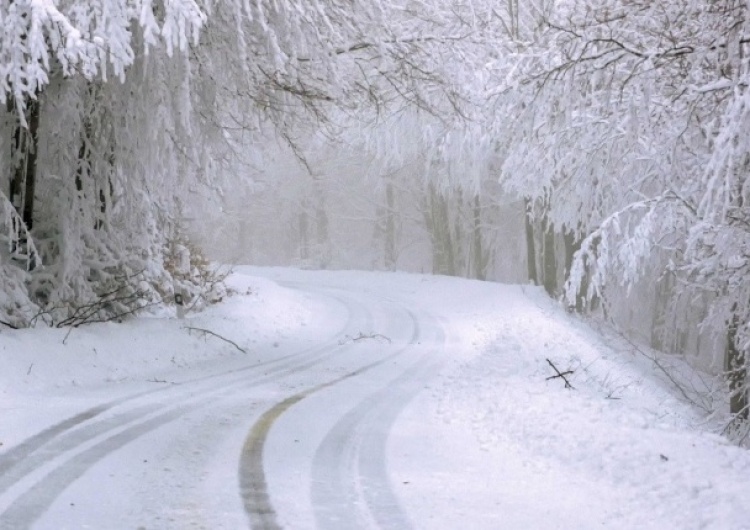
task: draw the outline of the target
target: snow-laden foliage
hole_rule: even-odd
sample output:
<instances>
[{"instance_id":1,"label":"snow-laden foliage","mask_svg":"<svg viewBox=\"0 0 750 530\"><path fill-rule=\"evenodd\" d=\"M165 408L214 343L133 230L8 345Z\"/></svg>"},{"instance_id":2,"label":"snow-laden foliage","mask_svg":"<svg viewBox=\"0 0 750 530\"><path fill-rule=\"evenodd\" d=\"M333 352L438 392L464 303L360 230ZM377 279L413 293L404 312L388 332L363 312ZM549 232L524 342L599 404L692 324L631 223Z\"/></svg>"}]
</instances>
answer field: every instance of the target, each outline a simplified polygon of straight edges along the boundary
<instances>
[{"instance_id":1,"label":"snow-laden foliage","mask_svg":"<svg viewBox=\"0 0 750 530\"><path fill-rule=\"evenodd\" d=\"M418 172L439 190L481 194L483 181L499 180L506 191L527 203L530 276L575 308L597 307L625 328L636 326L651 328L640 334L665 349L695 354L701 364L719 372L730 364L733 346L744 364L750 318L748 173L750 156L747 85L749 47L748 4L744 0L647 2L570 0L563 2L506 3L494 9L472 2L471 16L457 16L452 27L467 31L457 53L451 55L464 102L451 117L418 111L402 112L360 132L355 142L376 159L371 171L382 176L417 160ZM717 363L716 344L727 353Z\"/></svg>"},{"instance_id":2,"label":"snow-laden foliage","mask_svg":"<svg viewBox=\"0 0 750 530\"><path fill-rule=\"evenodd\" d=\"M416 108L439 121L450 115L467 119L478 107L483 66L492 52L495 15L470 2L462 4L440 0L419 4L402 0L381 0L365 3L287 0L231 1L194 0L6 0L0 2L0 101L5 102L0 200L15 218L6 223L10 251L1 264L11 268L10 254L31 276L13 281L11 305L39 308L37 316L51 322L65 322L79 306L98 307L96 319L127 313L173 292L174 275L164 265L182 210L192 194L233 193L222 187L222 175L241 171L259 160L253 145L273 128L296 150L320 127L333 134L354 118L371 122L408 108ZM445 157L458 150L435 149Z\"/></svg>"},{"instance_id":3,"label":"snow-laden foliage","mask_svg":"<svg viewBox=\"0 0 750 530\"><path fill-rule=\"evenodd\" d=\"M13 97L19 105L23 105L24 96L36 94L48 84L55 68L59 68L66 77L81 74L88 79L100 78L105 81L110 73L124 81L126 70L136 61L136 56L154 46L164 45L170 56L175 49L184 50L190 40L195 42L206 17L200 5L192 0L167 1L139 0L99 0L58 3L51 0L4 0L0 5L3 38L0 42L0 101ZM141 46L136 46L133 34L140 34Z\"/></svg>"},{"instance_id":4,"label":"snow-laden foliage","mask_svg":"<svg viewBox=\"0 0 750 530\"><path fill-rule=\"evenodd\" d=\"M676 263L668 273L680 273L688 287L702 287L722 298L730 292L721 285L731 253L741 252L742 228L728 216L741 217L744 155L747 143L737 133L743 126L743 79L746 68L740 52L745 33L742 7L686 2L636 7L616 2L598 9L587 9L574 2L549 21L548 37L556 44L557 55L545 65L536 64L539 90L544 93L562 82L575 88L568 93L584 94L584 101L556 102L568 114L553 130L557 143L574 162L571 166L561 156L545 171L556 181L547 184L555 189L556 200L566 202L577 194L590 199L576 208L552 206L550 215L564 223L578 223L586 238L580 255L596 256L597 270L605 270L629 284L636 280L641 258L650 257L649 246L659 246L664 242L673 247ZM584 175L584 184L570 193L566 181L569 175ZM567 146L559 140L577 126L583 133ZM569 295L583 276L579 267L569 287ZM619 249L611 249L604 244L608 237L616 237ZM733 224L731 237L718 236ZM733 295L719 305L733 307ZM622 219L635 228L623 231ZM544 115L553 120L556 114L551 108ZM581 218L598 211L601 218ZM713 324L726 322L727 312ZM595 275L594 284L605 283Z\"/></svg>"},{"instance_id":5,"label":"snow-laden foliage","mask_svg":"<svg viewBox=\"0 0 750 530\"><path fill-rule=\"evenodd\" d=\"M187 45L196 42L206 16L196 2L106 1L84 2L10 1L0 4L3 37L0 41L0 100L6 103L0 200L9 204L19 218L8 226L11 252L3 257L5 268L23 266L30 271L12 295L15 304L28 308L22 318L3 310L13 325L25 325L41 319L53 323L77 323L126 315L172 291L170 278L163 266L163 255L181 188L197 177L196 168L185 163L185 146L191 144L191 97ZM18 236L21 228L31 233Z\"/></svg>"},{"instance_id":6,"label":"snow-laden foliage","mask_svg":"<svg viewBox=\"0 0 750 530\"><path fill-rule=\"evenodd\" d=\"M669 339L701 324L704 334L721 337L744 367L750 316L748 253L748 128L748 5L743 1L700 2L689 0L650 2L570 0L539 13L537 30L517 40L518 50L497 67L497 94L489 101L496 121L511 113L517 117L501 137L500 159L505 187L537 205L531 210L544 225L575 238L577 250L564 292L569 304L580 307L580 300L603 301L606 315L622 314L633 303L652 308L653 323L671 321L672 325L661 329L661 340L686 349L685 341ZM643 282L653 285L649 298L622 298ZM747 416L746 402L739 412Z\"/></svg>"}]
</instances>

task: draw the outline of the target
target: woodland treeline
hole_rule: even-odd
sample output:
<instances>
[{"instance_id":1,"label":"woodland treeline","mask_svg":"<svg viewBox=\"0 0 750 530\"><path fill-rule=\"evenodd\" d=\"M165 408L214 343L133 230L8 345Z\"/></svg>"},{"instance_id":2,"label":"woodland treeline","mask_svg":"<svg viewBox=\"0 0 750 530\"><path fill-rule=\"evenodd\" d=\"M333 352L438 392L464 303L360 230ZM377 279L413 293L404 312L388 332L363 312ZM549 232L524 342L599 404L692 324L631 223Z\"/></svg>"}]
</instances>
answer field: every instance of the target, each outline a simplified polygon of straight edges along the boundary
<instances>
[{"instance_id":1,"label":"woodland treeline","mask_svg":"<svg viewBox=\"0 0 750 530\"><path fill-rule=\"evenodd\" d=\"M4 243L0 255L0 320L8 326L65 325L119 318L152 303L165 303L179 289L194 298L218 285L183 229L187 224L222 257L322 267L350 266L411 270L539 284L573 311L603 316L639 340L721 374L730 398L726 405L737 420L747 419L747 352L750 347L750 142L748 2L736 0L483 1L187 0L0 0L0 94L3 104L0 138L0 209Z\"/></svg>"}]
</instances>

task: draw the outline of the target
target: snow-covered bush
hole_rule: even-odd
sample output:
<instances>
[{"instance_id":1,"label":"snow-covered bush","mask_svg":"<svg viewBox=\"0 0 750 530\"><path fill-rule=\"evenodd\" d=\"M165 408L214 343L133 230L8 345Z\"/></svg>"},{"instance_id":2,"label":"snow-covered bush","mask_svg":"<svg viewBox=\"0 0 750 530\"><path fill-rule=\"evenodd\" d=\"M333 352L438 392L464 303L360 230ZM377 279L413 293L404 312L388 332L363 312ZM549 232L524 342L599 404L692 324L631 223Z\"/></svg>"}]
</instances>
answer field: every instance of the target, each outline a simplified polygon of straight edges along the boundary
<instances>
[{"instance_id":1,"label":"snow-covered bush","mask_svg":"<svg viewBox=\"0 0 750 530\"><path fill-rule=\"evenodd\" d=\"M0 318L19 326L42 321L57 325L116 319L161 300L160 294L172 280L164 265L168 227L174 220L177 204L187 186L196 182L200 168L185 161L196 144L190 133L190 77L187 73L187 43L195 43L206 17L194 2L158 3L118 0L89 2L0 1L0 100L7 102L2 111L2 159L0 163L0 202L8 212L4 226L11 261L0 254L5 289ZM12 268L28 269L22 276Z\"/></svg>"}]
</instances>

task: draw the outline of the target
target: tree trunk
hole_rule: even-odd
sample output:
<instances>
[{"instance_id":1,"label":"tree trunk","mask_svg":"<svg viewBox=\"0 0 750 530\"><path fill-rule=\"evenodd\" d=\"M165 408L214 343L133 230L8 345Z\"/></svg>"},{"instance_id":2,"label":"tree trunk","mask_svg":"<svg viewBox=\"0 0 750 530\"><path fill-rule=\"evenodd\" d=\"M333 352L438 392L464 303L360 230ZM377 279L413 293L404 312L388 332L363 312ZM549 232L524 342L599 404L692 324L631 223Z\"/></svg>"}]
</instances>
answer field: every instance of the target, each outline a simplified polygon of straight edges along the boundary
<instances>
[{"instance_id":1,"label":"tree trunk","mask_svg":"<svg viewBox=\"0 0 750 530\"><path fill-rule=\"evenodd\" d=\"M473 252L474 278L481 280L486 280L487 258L484 251L482 234L481 229L481 204L479 194L474 197L473 212Z\"/></svg>"},{"instance_id":2,"label":"tree trunk","mask_svg":"<svg viewBox=\"0 0 750 530\"><path fill-rule=\"evenodd\" d=\"M30 99L27 104L28 122L28 143L27 147L28 151L26 164L25 179L23 218L28 230L33 229L34 217L34 205L36 181L36 172L38 156L38 132L40 112L40 104L38 99Z\"/></svg>"},{"instance_id":3,"label":"tree trunk","mask_svg":"<svg viewBox=\"0 0 750 530\"><path fill-rule=\"evenodd\" d=\"M40 113L40 103L38 98L26 97L25 102L25 127L22 122L21 116L17 116L13 131L13 136L11 144L11 174L9 194L9 198L19 214L27 231L31 231L34 224L34 205L38 148L38 132ZM12 243L12 252L18 256L27 256L27 243L24 236ZM7 105L10 112L19 112L11 99ZM29 255L29 268L34 268L35 264ZM22 233L19 227L15 227L18 234Z\"/></svg>"},{"instance_id":4,"label":"tree trunk","mask_svg":"<svg viewBox=\"0 0 750 530\"><path fill-rule=\"evenodd\" d=\"M32 230L34 218L33 214L38 145L39 100L28 97L25 102L26 127L24 127L19 116L14 127L11 153L12 159L12 172L9 198L21 216L28 230ZM15 106L12 102L8 105L11 111L16 111Z\"/></svg>"},{"instance_id":5,"label":"tree trunk","mask_svg":"<svg viewBox=\"0 0 750 530\"><path fill-rule=\"evenodd\" d=\"M543 257L544 268L543 269L543 282L546 292L553 297L557 295L557 262L555 252L555 233L552 224L546 220L543 224L544 228Z\"/></svg>"},{"instance_id":6,"label":"tree trunk","mask_svg":"<svg viewBox=\"0 0 750 530\"><path fill-rule=\"evenodd\" d=\"M446 199L434 189L431 183L428 187L426 206L424 214L426 227L429 233L432 246L432 274L455 275L455 255L452 238L450 220Z\"/></svg>"},{"instance_id":7,"label":"tree trunk","mask_svg":"<svg viewBox=\"0 0 750 530\"><path fill-rule=\"evenodd\" d=\"M96 209L93 213L94 217L94 229L99 230L104 227L107 213L107 191L112 194L112 182L110 176L104 169L104 163L108 164L110 172L114 166L113 140L101 136L96 138L91 121L88 117L83 117L83 126L80 137L80 145L78 155L78 162L75 179L75 186L81 200L85 201L88 194L94 194L97 205ZM93 152L91 146L96 141L104 143L98 147L105 147L110 153L97 167L97 171L101 173L98 177L93 173L94 167ZM81 206L83 214L83 209L89 206ZM103 142L110 142L109 145ZM89 184L84 187L84 183Z\"/></svg>"},{"instance_id":8,"label":"tree trunk","mask_svg":"<svg viewBox=\"0 0 750 530\"><path fill-rule=\"evenodd\" d=\"M536 252L534 236L534 228L531 219L532 212L531 209L531 202L529 198L525 198L524 202L525 208L525 229L526 237L527 259L528 280L534 285L538 285L539 281L536 264Z\"/></svg>"},{"instance_id":9,"label":"tree trunk","mask_svg":"<svg viewBox=\"0 0 750 530\"><path fill-rule=\"evenodd\" d=\"M510 28L509 28L511 37L515 39L519 38L519 17L518 0L508 0L507 5L508 14L508 18L510 23Z\"/></svg>"},{"instance_id":10,"label":"tree trunk","mask_svg":"<svg viewBox=\"0 0 750 530\"><path fill-rule=\"evenodd\" d=\"M589 309L593 309L597 303L596 299L592 300L590 305L587 301L587 295L589 287L589 275L588 271L585 271L580 283L579 289L576 295L575 311L580 314L582 314Z\"/></svg>"},{"instance_id":11,"label":"tree trunk","mask_svg":"<svg viewBox=\"0 0 750 530\"><path fill-rule=\"evenodd\" d=\"M664 330L666 323L669 301L672 295L673 283L673 275L667 275L657 282L654 303L654 313L650 333L650 344L652 348L662 351L672 346L664 343Z\"/></svg>"},{"instance_id":12,"label":"tree trunk","mask_svg":"<svg viewBox=\"0 0 750 530\"><path fill-rule=\"evenodd\" d=\"M308 232L309 228L308 215L306 209L307 205L305 200L302 205L302 210L298 217L299 248L299 256L301 260L308 260L310 256L309 249L309 236Z\"/></svg>"},{"instance_id":13,"label":"tree trunk","mask_svg":"<svg viewBox=\"0 0 750 530\"><path fill-rule=\"evenodd\" d=\"M331 265L332 255L330 245L330 239L329 220L324 193L321 182L315 179L314 189L315 211L315 232L316 236L315 253L316 266L320 268L325 269Z\"/></svg>"},{"instance_id":14,"label":"tree trunk","mask_svg":"<svg viewBox=\"0 0 750 530\"><path fill-rule=\"evenodd\" d=\"M575 253L580 249L580 238L577 238L573 230L566 231L563 236L565 249L565 261L564 280L568 281Z\"/></svg>"},{"instance_id":15,"label":"tree trunk","mask_svg":"<svg viewBox=\"0 0 750 530\"><path fill-rule=\"evenodd\" d=\"M569 281L574 257L576 253L580 248L582 239L581 237L577 237L574 231L571 230L563 234L563 239L565 250L565 257L564 282ZM576 294L574 310L581 315L587 309L586 296L588 290L589 280L589 273L585 270L580 285Z\"/></svg>"},{"instance_id":16,"label":"tree trunk","mask_svg":"<svg viewBox=\"0 0 750 530\"><path fill-rule=\"evenodd\" d=\"M384 214L385 215L384 244L384 265L387 270L395 270L396 266L395 237L395 199L393 185L390 181L386 185L386 206Z\"/></svg>"},{"instance_id":17,"label":"tree trunk","mask_svg":"<svg viewBox=\"0 0 750 530\"><path fill-rule=\"evenodd\" d=\"M736 304L733 310L733 315L728 328L725 361L730 393L730 413L734 415L738 419L747 420L749 416L748 405L747 374L747 368L745 351L740 348L737 343L737 334L739 323L739 318L736 312Z\"/></svg>"}]
</instances>

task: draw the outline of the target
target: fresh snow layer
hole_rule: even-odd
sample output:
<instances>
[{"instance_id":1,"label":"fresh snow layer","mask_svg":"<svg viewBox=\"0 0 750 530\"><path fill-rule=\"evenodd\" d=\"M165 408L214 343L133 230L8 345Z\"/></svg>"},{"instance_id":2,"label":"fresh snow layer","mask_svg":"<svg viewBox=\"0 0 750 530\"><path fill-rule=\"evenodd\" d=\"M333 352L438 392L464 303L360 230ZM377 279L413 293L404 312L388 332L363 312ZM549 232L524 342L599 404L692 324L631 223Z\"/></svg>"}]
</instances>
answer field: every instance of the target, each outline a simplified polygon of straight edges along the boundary
<instances>
[{"instance_id":1,"label":"fresh snow layer","mask_svg":"<svg viewBox=\"0 0 750 530\"><path fill-rule=\"evenodd\" d=\"M743 499L750 486L750 455L710 431L715 429L642 354L565 313L537 288L402 273L324 272L241 267L228 280L235 294L212 308L180 320L166 314L72 329L1 330L0 335L0 461L39 432L92 407L131 398L125 412L154 422L155 428L124 427L118 438L116 407L101 414L115 426L97 436L87 436L85 422L70 431L78 446L29 459L30 470L5 484L0 470L0 528L12 530L27 521L41 528L247 528L237 475L248 434L264 412L291 396L300 396L280 413L267 437L263 463L270 499L280 525L289 528L539 529L634 528L685 529L750 529L750 506ZM339 352L309 368L247 386L211 385L211 376L224 377L315 347ZM334 503L352 498L354 518L342 520ZM188 414L159 408L171 392ZM569 390L551 367L572 371Z\"/></svg>"}]
</instances>

